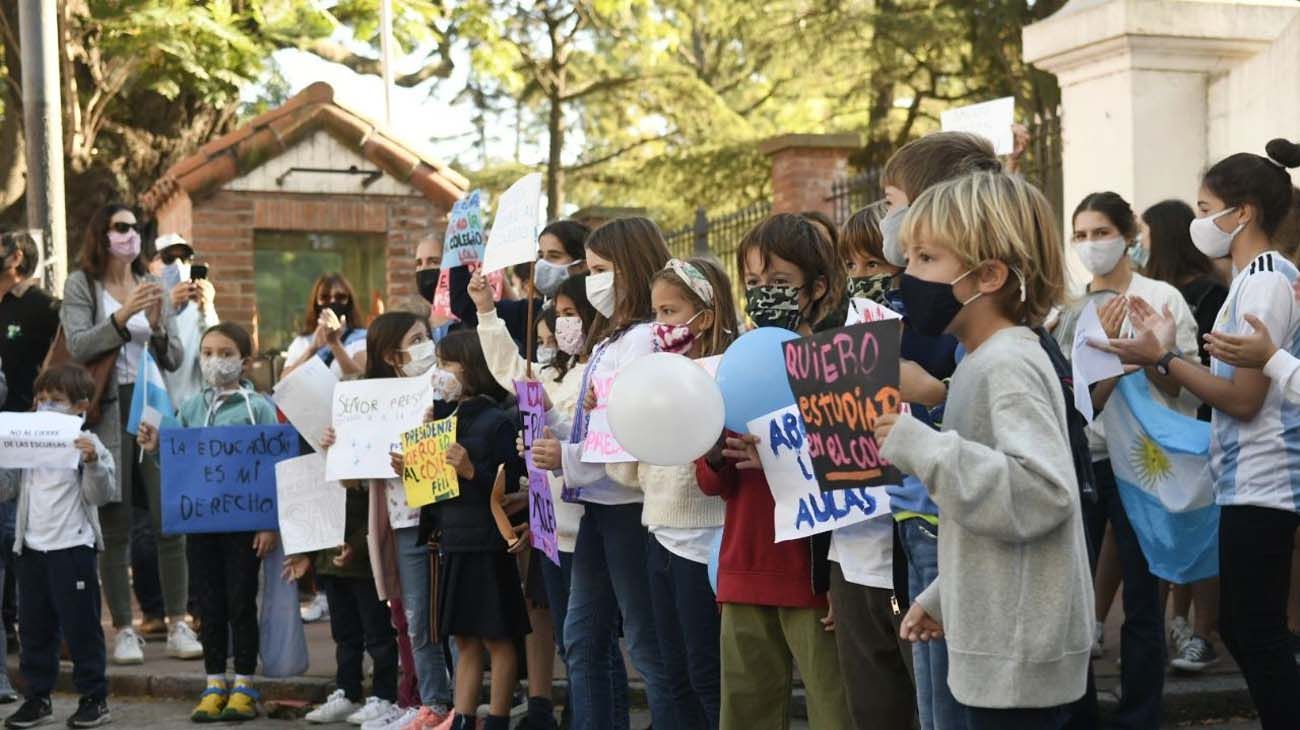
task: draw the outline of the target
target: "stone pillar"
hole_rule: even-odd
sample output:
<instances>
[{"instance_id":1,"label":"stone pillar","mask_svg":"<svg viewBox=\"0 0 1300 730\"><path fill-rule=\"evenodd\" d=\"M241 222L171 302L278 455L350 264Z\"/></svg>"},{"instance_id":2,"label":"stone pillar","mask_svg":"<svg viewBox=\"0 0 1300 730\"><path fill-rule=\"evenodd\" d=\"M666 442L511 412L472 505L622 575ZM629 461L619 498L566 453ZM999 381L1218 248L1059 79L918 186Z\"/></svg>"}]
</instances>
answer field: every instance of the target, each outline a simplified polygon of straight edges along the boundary
<instances>
[{"instance_id":1,"label":"stone pillar","mask_svg":"<svg viewBox=\"0 0 1300 730\"><path fill-rule=\"evenodd\" d=\"M1057 76L1062 91L1062 122L1065 217L1087 193L1110 189L1127 198L1137 211L1169 197L1194 201L1199 178L1211 159L1211 84L1241 63L1269 47L1300 10L1296 3L1273 0L1071 0L1057 14L1023 29L1024 60Z\"/></svg>"},{"instance_id":2,"label":"stone pillar","mask_svg":"<svg viewBox=\"0 0 1300 730\"><path fill-rule=\"evenodd\" d=\"M849 155L860 147L860 136L855 133L841 134L788 134L766 139L758 148L772 159L772 210L776 213L794 213L811 210L821 211L829 216L834 217L834 205L831 199L832 182L847 173Z\"/></svg>"}]
</instances>

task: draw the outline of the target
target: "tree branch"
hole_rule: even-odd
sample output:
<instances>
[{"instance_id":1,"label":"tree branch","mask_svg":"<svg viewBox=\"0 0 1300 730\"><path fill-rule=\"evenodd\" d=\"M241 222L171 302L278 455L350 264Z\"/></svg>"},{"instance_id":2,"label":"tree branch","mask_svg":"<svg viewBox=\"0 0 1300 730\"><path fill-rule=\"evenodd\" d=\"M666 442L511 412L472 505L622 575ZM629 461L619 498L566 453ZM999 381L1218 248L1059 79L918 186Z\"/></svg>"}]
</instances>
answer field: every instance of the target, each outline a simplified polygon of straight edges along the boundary
<instances>
[{"instance_id":1,"label":"tree branch","mask_svg":"<svg viewBox=\"0 0 1300 730\"><path fill-rule=\"evenodd\" d=\"M378 76L383 74L380 60L357 54L341 44L331 40L319 40L307 45L305 49L327 61L342 65L359 74ZM449 78L454 68L454 63L446 50L440 48L437 52L438 59L436 63L426 63L417 71L395 77L393 82L400 87L411 87L433 78ZM434 56L431 54L424 60L428 61Z\"/></svg>"},{"instance_id":2,"label":"tree branch","mask_svg":"<svg viewBox=\"0 0 1300 730\"><path fill-rule=\"evenodd\" d=\"M579 172L608 162L626 153L638 148L671 137L671 132L639 140L598 158L579 162L565 167L566 172Z\"/></svg>"}]
</instances>

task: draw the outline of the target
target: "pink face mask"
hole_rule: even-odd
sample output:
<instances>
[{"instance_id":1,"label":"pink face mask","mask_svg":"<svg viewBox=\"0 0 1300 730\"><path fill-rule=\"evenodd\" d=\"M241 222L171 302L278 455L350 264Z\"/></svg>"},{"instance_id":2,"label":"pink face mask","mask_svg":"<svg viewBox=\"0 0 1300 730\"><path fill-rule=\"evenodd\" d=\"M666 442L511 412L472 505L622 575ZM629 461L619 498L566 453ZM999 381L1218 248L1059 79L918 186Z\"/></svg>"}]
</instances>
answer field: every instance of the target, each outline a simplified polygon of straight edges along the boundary
<instances>
[{"instance_id":1,"label":"pink face mask","mask_svg":"<svg viewBox=\"0 0 1300 730\"><path fill-rule=\"evenodd\" d=\"M691 330L690 324L703 312L699 312L684 324L652 323L652 331L658 351L676 354L686 354L697 339L697 334Z\"/></svg>"},{"instance_id":2,"label":"pink face mask","mask_svg":"<svg viewBox=\"0 0 1300 730\"><path fill-rule=\"evenodd\" d=\"M139 256L141 249L141 241L138 232L134 230L124 233L109 230L108 234L109 248L112 255L122 258L133 259Z\"/></svg>"}]
</instances>

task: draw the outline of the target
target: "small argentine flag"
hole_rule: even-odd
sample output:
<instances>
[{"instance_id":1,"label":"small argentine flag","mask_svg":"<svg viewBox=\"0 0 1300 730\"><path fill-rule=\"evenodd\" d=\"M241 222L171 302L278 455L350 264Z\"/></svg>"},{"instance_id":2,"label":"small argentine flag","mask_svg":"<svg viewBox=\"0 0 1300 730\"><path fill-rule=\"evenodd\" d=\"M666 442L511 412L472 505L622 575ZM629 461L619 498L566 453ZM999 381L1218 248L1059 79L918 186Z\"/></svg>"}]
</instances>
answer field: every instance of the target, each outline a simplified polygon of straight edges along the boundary
<instances>
[{"instance_id":1,"label":"small argentine flag","mask_svg":"<svg viewBox=\"0 0 1300 730\"><path fill-rule=\"evenodd\" d=\"M1145 373L1139 372L1121 378L1102 414L1109 454L1123 504L1153 575L1182 585L1218 575L1218 532L1219 508L1215 502L1209 467L1210 424L1172 411L1152 399Z\"/></svg>"},{"instance_id":2,"label":"small argentine flag","mask_svg":"<svg viewBox=\"0 0 1300 730\"><path fill-rule=\"evenodd\" d=\"M174 417L174 411L161 372L149 350L145 348L141 360L137 378L133 391L133 397L125 431L133 436L138 433L139 425L147 407L152 408L162 415L162 421L159 428L179 426Z\"/></svg>"}]
</instances>

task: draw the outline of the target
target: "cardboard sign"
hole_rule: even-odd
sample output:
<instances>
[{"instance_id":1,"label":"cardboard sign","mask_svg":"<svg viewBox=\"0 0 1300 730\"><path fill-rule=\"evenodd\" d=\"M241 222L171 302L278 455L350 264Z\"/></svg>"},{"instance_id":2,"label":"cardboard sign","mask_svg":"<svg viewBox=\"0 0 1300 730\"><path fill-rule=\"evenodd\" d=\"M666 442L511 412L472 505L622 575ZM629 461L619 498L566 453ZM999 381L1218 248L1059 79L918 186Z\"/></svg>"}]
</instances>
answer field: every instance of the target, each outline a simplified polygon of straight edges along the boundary
<instances>
[{"instance_id":1,"label":"cardboard sign","mask_svg":"<svg viewBox=\"0 0 1300 730\"><path fill-rule=\"evenodd\" d=\"M275 464L298 455L298 438L294 429L287 425L242 425L199 428L165 428L159 433L162 479L162 529L168 534L278 530L278 515Z\"/></svg>"},{"instance_id":2,"label":"cardboard sign","mask_svg":"<svg viewBox=\"0 0 1300 730\"><path fill-rule=\"evenodd\" d=\"M344 543L345 534L346 493L341 484L324 478L325 458L323 454L315 453L278 462L275 466L276 489L280 536L286 556L334 548Z\"/></svg>"},{"instance_id":3,"label":"cardboard sign","mask_svg":"<svg viewBox=\"0 0 1300 730\"><path fill-rule=\"evenodd\" d=\"M512 184L499 199L484 255L484 269L489 272L498 271L515 264L528 262L538 258L538 228L541 211L541 189L542 177L540 173L530 173Z\"/></svg>"},{"instance_id":4,"label":"cardboard sign","mask_svg":"<svg viewBox=\"0 0 1300 730\"><path fill-rule=\"evenodd\" d=\"M332 422L336 435L336 443L327 453L326 478L332 480L380 478L384 479L397 478L391 467L391 452L401 451L401 434L421 424L424 413L432 403L431 383L427 375L408 378L391 378L340 382L334 389L332 399Z\"/></svg>"},{"instance_id":5,"label":"cardboard sign","mask_svg":"<svg viewBox=\"0 0 1300 730\"><path fill-rule=\"evenodd\" d=\"M450 277L450 269L443 267L440 273L431 308L431 315L454 321L460 320L451 310ZM505 277L502 271L494 271L486 274L489 286L492 291L494 301L500 301L504 295ZM482 263L469 263L465 264L471 272L476 271Z\"/></svg>"},{"instance_id":6,"label":"cardboard sign","mask_svg":"<svg viewBox=\"0 0 1300 730\"><path fill-rule=\"evenodd\" d=\"M879 321L891 319L901 319L901 315L893 310L867 298L852 298L845 326L868 322Z\"/></svg>"},{"instance_id":7,"label":"cardboard sign","mask_svg":"<svg viewBox=\"0 0 1300 730\"><path fill-rule=\"evenodd\" d=\"M481 212L481 192L475 189L463 198L455 202L449 215L444 240L443 256L440 266L445 270L482 261L484 248Z\"/></svg>"},{"instance_id":8,"label":"cardboard sign","mask_svg":"<svg viewBox=\"0 0 1300 730\"><path fill-rule=\"evenodd\" d=\"M539 381L531 380L513 380L522 424L522 437L525 450L531 449L534 441L543 435L546 418L543 387Z\"/></svg>"},{"instance_id":9,"label":"cardboard sign","mask_svg":"<svg viewBox=\"0 0 1300 730\"><path fill-rule=\"evenodd\" d=\"M340 382L329 366L317 357L311 357L303 364L286 375L275 387L272 394L272 400L290 422L315 451L324 451L319 444L325 430L331 423L331 400L334 388Z\"/></svg>"},{"instance_id":10,"label":"cardboard sign","mask_svg":"<svg viewBox=\"0 0 1300 730\"><path fill-rule=\"evenodd\" d=\"M17 469L38 468L57 468L76 469L80 461L80 455L73 443L81 434L82 420L78 417L48 411L44 412L0 412L0 467Z\"/></svg>"},{"instance_id":11,"label":"cardboard sign","mask_svg":"<svg viewBox=\"0 0 1300 730\"><path fill-rule=\"evenodd\" d=\"M759 438L757 449L764 473L775 502L774 523L776 542L802 538L854 524L890 513L890 503L885 487L858 486L834 491L821 491L812 467L805 427L795 406L789 406L750 421L747 425L749 432Z\"/></svg>"},{"instance_id":12,"label":"cardboard sign","mask_svg":"<svg viewBox=\"0 0 1300 730\"><path fill-rule=\"evenodd\" d=\"M530 544L535 548L543 551L556 566L560 565L557 535L557 521L547 473L533 465L531 454L526 454L525 458L528 476L529 496L529 508Z\"/></svg>"},{"instance_id":13,"label":"cardboard sign","mask_svg":"<svg viewBox=\"0 0 1300 730\"><path fill-rule=\"evenodd\" d=\"M876 486L900 483L899 470L881 457L873 432L877 417L887 413L899 413L902 402L899 387L901 326L898 321L876 321L824 332L784 343L787 375L806 430L812 467L823 490L827 491L857 486Z\"/></svg>"},{"instance_id":14,"label":"cardboard sign","mask_svg":"<svg viewBox=\"0 0 1300 730\"><path fill-rule=\"evenodd\" d=\"M423 424L401 434L401 447L404 461L402 479L408 507L414 508L459 497L459 479L454 469L446 460L447 449L456 441L457 416L453 415L445 419Z\"/></svg>"},{"instance_id":15,"label":"cardboard sign","mask_svg":"<svg viewBox=\"0 0 1300 730\"><path fill-rule=\"evenodd\" d=\"M967 132L984 137L992 142L996 155L1008 155L1013 151L1014 145L1012 126L1014 119L1014 97L1005 97L990 101L956 108L941 112L941 123L943 131Z\"/></svg>"}]
</instances>

